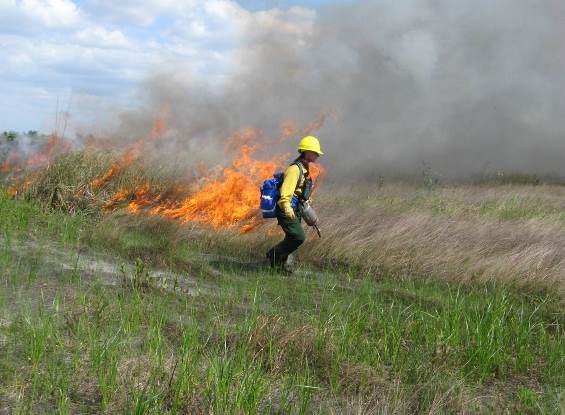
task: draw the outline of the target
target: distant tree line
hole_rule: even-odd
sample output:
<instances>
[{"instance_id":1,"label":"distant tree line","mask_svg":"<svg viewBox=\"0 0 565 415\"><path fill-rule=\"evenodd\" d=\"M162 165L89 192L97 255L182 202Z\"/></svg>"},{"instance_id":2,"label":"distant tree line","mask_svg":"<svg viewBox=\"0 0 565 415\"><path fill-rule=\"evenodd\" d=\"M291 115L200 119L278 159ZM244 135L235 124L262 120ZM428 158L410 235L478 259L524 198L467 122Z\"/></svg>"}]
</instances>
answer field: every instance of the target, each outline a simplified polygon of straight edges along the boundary
<instances>
[{"instance_id":1,"label":"distant tree line","mask_svg":"<svg viewBox=\"0 0 565 415\"><path fill-rule=\"evenodd\" d=\"M15 141L20 135L26 135L30 137L35 137L39 136L38 131L32 130L30 130L26 132L19 133L15 131L5 131L2 133L3 137L6 141L11 142Z\"/></svg>"}]
</instances>

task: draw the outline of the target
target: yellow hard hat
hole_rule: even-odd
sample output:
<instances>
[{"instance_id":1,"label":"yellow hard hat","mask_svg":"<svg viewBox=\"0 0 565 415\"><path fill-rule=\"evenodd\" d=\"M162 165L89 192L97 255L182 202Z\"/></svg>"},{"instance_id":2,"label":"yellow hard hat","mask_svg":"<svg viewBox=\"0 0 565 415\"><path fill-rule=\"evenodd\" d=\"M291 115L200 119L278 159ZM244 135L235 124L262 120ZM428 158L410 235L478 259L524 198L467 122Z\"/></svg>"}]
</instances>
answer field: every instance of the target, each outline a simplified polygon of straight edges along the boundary
<instances>
[{"instance_id":1,"label":"yellow hard hat","mask_svg":"<svg viewBox=\"0 0 565 415\"><path fill-rule=\"evenodd\" d=\"M312 136L306 136L300 140L298 147L298 151L302 152L303 151L309 150L315 152L319 155L323 155L324 153L322 152L319 140L316 137Z\"/></svg>"}]
</instances>

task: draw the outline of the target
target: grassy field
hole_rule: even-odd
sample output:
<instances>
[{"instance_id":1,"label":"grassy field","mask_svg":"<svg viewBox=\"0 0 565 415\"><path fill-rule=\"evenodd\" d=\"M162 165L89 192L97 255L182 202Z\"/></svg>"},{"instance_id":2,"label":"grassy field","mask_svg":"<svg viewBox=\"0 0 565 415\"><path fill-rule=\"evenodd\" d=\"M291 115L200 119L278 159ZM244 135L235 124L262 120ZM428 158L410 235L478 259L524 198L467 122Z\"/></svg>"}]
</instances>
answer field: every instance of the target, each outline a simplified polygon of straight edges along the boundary
<instances>
[{"instance_id":1,"label":"grassy field","mask_svg":"<svg viewBox=\"0 0 565 415\"><path fill-rule=\"evenodd\" d=\"M271 224L244 236L228 231L219 232L128 214L120 209L105 215L102 208L111 190L142 179L131 169L94 193L85 185L108 169L109 159L99 155L73 155L39 173L27 190L16 199L0 192L0 413L442 413L565 413L565 315L563 302L564 222L561 206L565 188L544 185L420 186L390 183L346 189L328 186L315 197L323 220L324 239L311 236L301 251L299 269L290 277L271 272L259 254L279 236L267 234ZM151 176L154 184L165 189L171 185L164 174Z\"/></svg>"},{"instance_id":2,"label":"grassy field","mask_svg":"<svg viewBox=\"0 0 565 415\"><path fill-rule=\"evenodd\" d=\"M537 178L516 174L489 178L478 184L440 185L425 178L421 183L411 184L381 180L374 184L323 184L315 196L316 204L323 221L324 238L320 241L313 237L302 250L302 258L321 267L345 266L367 275L387 273L412 274L461 282L466 281L501 282L522 287L555 291L565 298L565 237L562 229L565 224L565 186L553 184L541 184ZM107 216L109 206L123 213L128 202L136 199L135 189L148 184L155 194L167 195L174 192L185 177L178 168L145 161L131 163L110 180L95 188L91 184L94 179L103 175L115 160L110 153L71 153L35 174L20 193L23 198L69 213L101 217ZM257 231L240 238L229 232L211 233L201 229L192 229L210 246L235 249L241 253L250 254L267 249L277 231L272 223L267 223ZM118 239L124 221L119 219L104 230L104 245L110 232ZM112 202L114 194L125 189L127 197L119 203ZM129 227L138 228L140 214ZM183 238L177 230L170 230L169 234L177 234L174 239Z\"/></svg>"}]
</instances>

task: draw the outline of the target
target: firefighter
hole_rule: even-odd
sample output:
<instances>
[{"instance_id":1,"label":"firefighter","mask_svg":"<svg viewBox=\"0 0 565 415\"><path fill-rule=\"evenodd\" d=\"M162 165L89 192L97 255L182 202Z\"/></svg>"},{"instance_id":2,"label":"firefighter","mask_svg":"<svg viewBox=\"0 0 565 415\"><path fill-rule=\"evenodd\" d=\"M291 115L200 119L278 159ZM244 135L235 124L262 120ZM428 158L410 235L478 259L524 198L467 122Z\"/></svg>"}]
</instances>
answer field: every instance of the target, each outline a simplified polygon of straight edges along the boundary
<instances>
[{"instance_id":1,"label":"firefighter","mask_svg":"<svg viewBox=\"0 0 565 415\"><path fill-rule=\"evenodd\" d=\"M269 260L272 268L282 268L289 273L293 270L288 260L290 255L305 241L305 233L301 223L301 216L299 204L309 199L312 189L312 181L309 174L310 163L316 162L319 156L323 154L319 140L312 136L305 136L299 143L298 147L299 157L285 170L283 182L280 189L280 197L276 209L276 215L278 222L285 234L284 240L267 252L266 256Z\"/></svg>"}]
</instances>

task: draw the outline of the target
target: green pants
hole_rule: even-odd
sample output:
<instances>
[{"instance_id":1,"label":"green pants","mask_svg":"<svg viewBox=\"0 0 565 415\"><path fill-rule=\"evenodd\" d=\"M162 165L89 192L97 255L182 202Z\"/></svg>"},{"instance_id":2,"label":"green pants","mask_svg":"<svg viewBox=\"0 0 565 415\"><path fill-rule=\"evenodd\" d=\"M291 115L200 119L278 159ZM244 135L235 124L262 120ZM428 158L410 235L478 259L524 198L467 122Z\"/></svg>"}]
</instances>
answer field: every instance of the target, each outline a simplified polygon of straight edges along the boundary
<instances>
[{"instance_id":1,"label":"green pants","mask_svg":"<svg viewBox=\"0 0 565 415\"><path fill-rule=\"evenodd\" d=\"M290 254L297 250L300 245L305 241L305 233L301 223L301 218L300 213L297 208L295 211L296 219L289 219L277 208L276 213L279 226L283 229L285 236L284 240L270 250L267 255L272 265L275 265L284 263Z\"/></svg>"}]
</instances>

